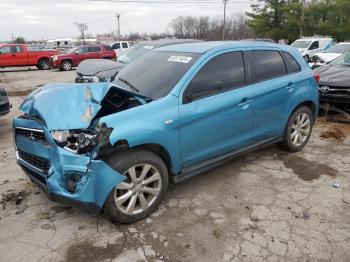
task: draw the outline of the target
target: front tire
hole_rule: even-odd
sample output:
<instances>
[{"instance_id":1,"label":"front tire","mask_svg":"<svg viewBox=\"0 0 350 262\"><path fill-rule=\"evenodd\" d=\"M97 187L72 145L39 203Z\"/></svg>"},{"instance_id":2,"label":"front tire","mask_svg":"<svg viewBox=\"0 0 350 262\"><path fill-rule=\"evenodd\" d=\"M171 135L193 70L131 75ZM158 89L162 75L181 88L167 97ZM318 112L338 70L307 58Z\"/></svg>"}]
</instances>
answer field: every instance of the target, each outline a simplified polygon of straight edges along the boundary
<instances>
[{"instance_id":1,"label":"front tire","mask_svg":"<svg viewBox=\"0 0 350 262\"><path fill-rule=\"evenodd\" d=\"M160 157L152 152L140 149L133 149L120 152L108 159L107 162L113 169L124 175L126 179L115 187L110 193L105 203L104 210L106 214L112 222L119 223L132 223L140 220L148 216L158 207L166 192L168 184L168 171L166 165Z\"/></svg>"},{"instance_id":2,"label":"front tire","mask_svg":"<svg viewBox=\"0 0 350 262\"><path fill-rule=\"evenodd\" d=\"M312 112L310 108L305 106L301 106L301 107L294 111L290 117L287 124L285 131L283 140L281 144L282 148L290 152L297 152L302 150L309 140L311 136L313 124L314 124L314 118Z\"/></svg>"},{"instance_id":3,"label":"front tire","mask_svg":"<svg viewBox=\"0 0 350 262\"><path fill-rule=\"evenodd\" d=\"M62 61L60 69L63 71L67 71L71 70L73 66L71 61L67 60L63 60L65 61Z\"/></svg>"},{"instance_id":4,"label":"front tire","mask_svg":"<svg viewBox=\"0 0 350 262\"><path fill-rule=\"evenodd\" d=\"M49 59L40 59L37 66L40 70L47 70L51 68L50 64Z\"/></svg>"}]
</instances>

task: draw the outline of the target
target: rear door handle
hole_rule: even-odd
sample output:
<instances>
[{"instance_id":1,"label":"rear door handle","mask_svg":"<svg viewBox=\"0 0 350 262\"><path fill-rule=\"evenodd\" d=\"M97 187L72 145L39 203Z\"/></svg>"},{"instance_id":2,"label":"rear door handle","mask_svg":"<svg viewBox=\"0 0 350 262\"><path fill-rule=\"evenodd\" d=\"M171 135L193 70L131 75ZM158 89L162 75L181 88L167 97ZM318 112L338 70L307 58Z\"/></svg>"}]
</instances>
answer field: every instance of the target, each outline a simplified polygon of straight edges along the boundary
<instances>
[{"instance_id":1,"label":"rear door handle","mask_svg":"<svg viewBox=\"0 0 350 262\"><path fill-rule=\"evenodd\" d=\"M295 87L295 84L293 82L289 82L286 88L288 91L289 92L293 91Z\"/></svg>"},{"instance_id":2,"label":"rear door handle","mask_svg":"<svg viewBox=\"0 0 350 262\"><path fill-rule=\"evenodd\" d=\"M245 99L244 97L238 105L238 107L243 107L250 104L253 100L247 97L245 97Z\"/></svg>"}]
</instances>

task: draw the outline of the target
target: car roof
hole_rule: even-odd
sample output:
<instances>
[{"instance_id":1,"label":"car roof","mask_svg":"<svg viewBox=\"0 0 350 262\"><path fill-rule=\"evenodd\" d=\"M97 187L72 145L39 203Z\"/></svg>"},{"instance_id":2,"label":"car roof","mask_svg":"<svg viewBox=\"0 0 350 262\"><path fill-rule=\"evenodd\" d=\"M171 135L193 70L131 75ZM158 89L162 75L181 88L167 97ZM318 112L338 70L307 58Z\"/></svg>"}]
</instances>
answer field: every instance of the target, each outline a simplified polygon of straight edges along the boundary
<instances>
[{"instance_id":1,"label":"car roof","mask_svg":"<svg viewBox=\"0 0 350 262\"><path fill-rule=\"evenodd\" d=\"M190 43L170 45L162 47L157 49L157 51L161 51L168 52L166 51L178 52L201 53L202 54L214 49L236 48L253 47L273 47L277 48L286 47L286 45L283 45L266 42L258 41L211 41L209 42L202 42Z\"/></svg>"}]
</instances>

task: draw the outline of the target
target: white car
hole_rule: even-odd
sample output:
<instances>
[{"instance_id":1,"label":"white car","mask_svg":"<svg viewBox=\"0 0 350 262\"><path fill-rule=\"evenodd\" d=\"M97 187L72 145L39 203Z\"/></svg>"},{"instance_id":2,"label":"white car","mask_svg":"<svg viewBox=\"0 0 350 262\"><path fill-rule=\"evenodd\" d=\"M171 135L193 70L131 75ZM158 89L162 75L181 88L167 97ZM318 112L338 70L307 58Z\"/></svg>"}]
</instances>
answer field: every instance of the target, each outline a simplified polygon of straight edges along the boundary
<instances>
[{"instance_id":1,"label":"white car","mask_svg":"<svg viewBox=\"0 0 350 262\"><path fill-rule=\"evenodd\" d=\"M334 45L334 41L332 38L328 37L321 38L315 37L311 37L313 38L306 38L298 39L291 44L292 47L298 48L299 51L307 63L311 60L309 59L315 55L315 54L320 52Z\"/></svg>"},{"instance_id":2,"label":"white car","mask_svg":"<svg viewBox=\"0 0 350 262\"><path fill-rule=\"evenodd\" d=\"M322 52L315 54L313 58L309 59L312 61L308 65L313 69L332 61L333 60L343 54L346 53L350 52L350 42L343 42L335 45L330 48L329 48Z\"/></svg>"},{"instance_id":3,"label":"white car","mask_svg":"<svg viewBox=\"0 0 350 262\"><path fill-rule=\"evenodd\" d=\"M130 43L127 41L118 41L111 44L112 49L113 48L117 55L126 50L130 47Z\"/></svg>"}]
</instances>

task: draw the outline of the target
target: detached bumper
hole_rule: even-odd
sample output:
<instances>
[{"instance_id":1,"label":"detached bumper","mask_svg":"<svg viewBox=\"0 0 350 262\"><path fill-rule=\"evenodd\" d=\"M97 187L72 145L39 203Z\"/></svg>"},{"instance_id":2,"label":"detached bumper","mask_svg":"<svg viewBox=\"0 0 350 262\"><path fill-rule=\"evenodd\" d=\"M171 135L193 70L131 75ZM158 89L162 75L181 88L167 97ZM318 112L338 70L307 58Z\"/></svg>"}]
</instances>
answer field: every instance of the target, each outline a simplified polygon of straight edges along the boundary
<instances>
[{"instance_id":1,"label":"detached bumper","mask_svg":"<svg viewBox=\"0 0 350 262\"><path fill-rule=\"evenodd\" d=\"M44 191L51 200L65 203L93 213L98 213L102 208L106 199L115 186L124 180L124 176L110 168L103 160L95 160L85 155L77 155L57 146L53 140L48 130L38 122L34 120L22 118L15 118L13 123L17 162L30 179L43 191Z\"/></svg>"},{"instance_id":2,"label":"detached bumper","mask_svg":"<svg viewBox=\"0 0 350 262\"><path fill-rule=\"evenodd\" d=\"M60 67L60 62L58 60L54 61L51 59L50 60L50 64L52 68L59 69Z\"/></svg>"}]
</instances>

